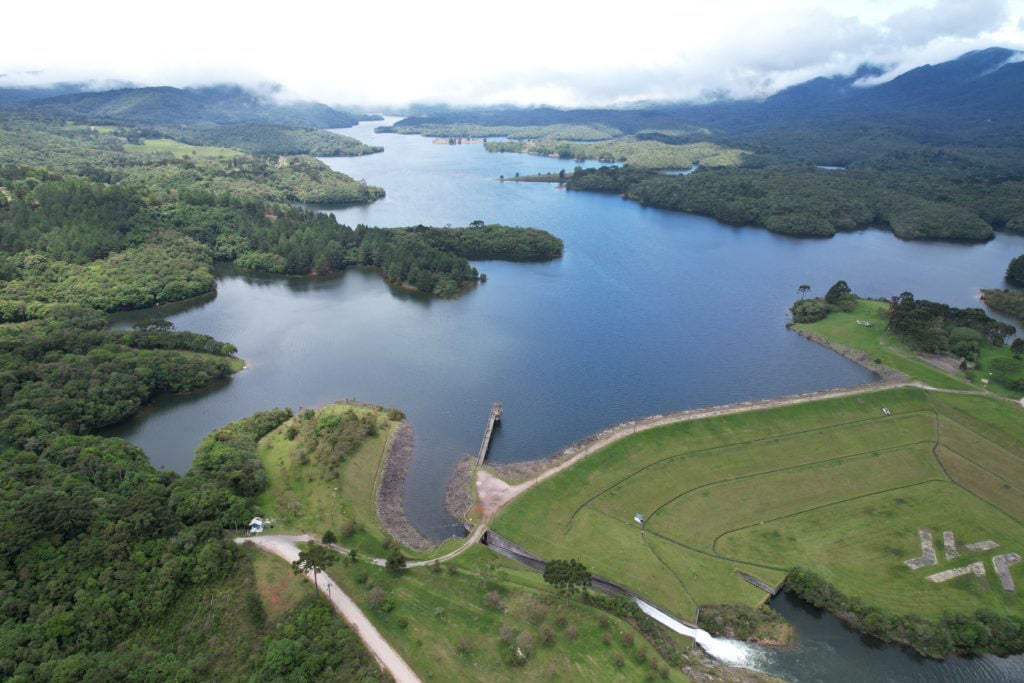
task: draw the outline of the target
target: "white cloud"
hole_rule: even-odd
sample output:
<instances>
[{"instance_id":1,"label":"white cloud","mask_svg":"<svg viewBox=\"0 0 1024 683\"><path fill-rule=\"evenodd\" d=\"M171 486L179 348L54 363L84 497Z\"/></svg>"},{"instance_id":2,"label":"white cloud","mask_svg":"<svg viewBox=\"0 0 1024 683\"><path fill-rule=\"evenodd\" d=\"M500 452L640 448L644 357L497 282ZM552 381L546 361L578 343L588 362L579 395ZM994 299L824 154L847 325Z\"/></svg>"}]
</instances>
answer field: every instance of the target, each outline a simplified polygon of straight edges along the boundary
<instances>
[{"instance_id":1,"label":"white cloud","mask_svg":"<svg viewBox=\"0 0 1024 683\"><path fill-rule=\"evenodd\" d=\"M693 99L714 91L740 97L763 95L814 76L849 72L864 61L895 65L901 70L955 56L967 50L994 45L1024 48L1024 0L837 0L832 2L735 0L711 3L676 0L637 0L606 10L591 1L521 0L513 5L460 0L376 3L264 2L226 2L187 0L164 4L96 0L92 2L15 3L4 9L4 37L0 47L0 84L31 80L123 79L146 84L184 85L231 81L249 85L279 82L288 96L318 99L340 104L397 105L415 101L463 104L544 103L567 106L612 104L651 99Z\"/></svg>"}]
</instances>

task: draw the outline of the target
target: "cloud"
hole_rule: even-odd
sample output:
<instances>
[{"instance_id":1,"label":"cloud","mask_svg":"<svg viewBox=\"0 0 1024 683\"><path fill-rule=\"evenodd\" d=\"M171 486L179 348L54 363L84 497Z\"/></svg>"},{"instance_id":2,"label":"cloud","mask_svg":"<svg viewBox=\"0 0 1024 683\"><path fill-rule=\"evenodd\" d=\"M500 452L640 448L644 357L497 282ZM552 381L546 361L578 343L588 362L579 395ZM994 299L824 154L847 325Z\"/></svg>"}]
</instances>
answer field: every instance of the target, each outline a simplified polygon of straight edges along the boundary
<instances>
[{"instance_id":1,"label":"cloud","mask_svg":"<svg viewBox=\"0 0 1024 683\"><path fill-rule=\"evenodd\" d=\"M697 99L724 93L734 97L756 97L816 76L851 72L863 62L897 65L895 71L954 57L965 51L995 44L1024 48L1023 0L844 0L728 1L693 3L670 0L636 0L609 13L582 1L521 0L512 6L466 0L441 0L431 3L398 0L389 4L255 1L246 4L189 0L160 5L114 0L98 0L88 3L15 3L5 9L5 36L0 45L0 71L9 74L0 83L100 79L176 85L235 82L251 85L280 83L282 96L382 108L406 103L604 105L659 99Z\"/></svg>"}]
</instances>

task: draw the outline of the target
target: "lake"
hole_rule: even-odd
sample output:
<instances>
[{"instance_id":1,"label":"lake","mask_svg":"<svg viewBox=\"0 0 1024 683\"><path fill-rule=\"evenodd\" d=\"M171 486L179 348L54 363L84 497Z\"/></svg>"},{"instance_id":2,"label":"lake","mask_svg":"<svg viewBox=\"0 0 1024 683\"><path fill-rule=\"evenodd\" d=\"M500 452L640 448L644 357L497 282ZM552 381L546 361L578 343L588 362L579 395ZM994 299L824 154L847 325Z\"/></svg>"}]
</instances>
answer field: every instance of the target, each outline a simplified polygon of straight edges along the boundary
<instances>
[{"instance_id":1,"label":"lake","mask_svg":"<svg viewBox=\"0 0 1024 683\"><path fill-rule=\"evenodd\" d=\"M333 168L387 189L387 197L373 205L332 209L341 223L383 226L464 225L474 220L544 228L566 241L564 258L545 264L476 263L489 280L455 300L433 300L391 288L372 271L358 270L316 278L243 275L219 268L216 296L119 316L119 324L166 316L177 328L205 333L236 345L250 367L235 377L194 395L163 397L136 417L108 431L142 446L156 465L185 472L201 437L223 424L273 406L311 407L346 398L399 407L415 425L416 449L407 487L408 514L425 535L439 540L462 530L442 509L442 491L459 457L477 451L492 400L504 401L504 420L492 443L490 459L499 462L543 457L586 435L623 420L671 411L870 382L868 371L786 330L787 310L804 282L819 296L839 278L863 296L889 296L905 291L959 306L976 305L980 287L1000 286L1008 260L1024 251L1024 238L1004 235L977 245L901 241L878 229L842 234L830 239L800 239L774 235L763 229L724 226L712 219L648 208L616 196L564 191L552 184L499 182L498 177L572 170L576 162L517 154L490 154L480 144L446 145L416 136L374 135L373 128L387 120L338 131L386 148L380 155L324 160Z\"/></svg>"}]
</instances>

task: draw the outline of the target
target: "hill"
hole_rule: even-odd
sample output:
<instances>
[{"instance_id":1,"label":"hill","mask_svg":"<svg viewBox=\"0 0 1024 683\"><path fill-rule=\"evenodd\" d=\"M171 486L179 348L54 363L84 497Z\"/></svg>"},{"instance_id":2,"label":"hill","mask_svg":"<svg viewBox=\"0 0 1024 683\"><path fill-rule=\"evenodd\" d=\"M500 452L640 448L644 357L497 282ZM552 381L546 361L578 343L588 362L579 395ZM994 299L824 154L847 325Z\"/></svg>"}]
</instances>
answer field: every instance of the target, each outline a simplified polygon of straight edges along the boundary
<instances>
[{"instance_id":1,"label":"hill","mask_svg":"<svg viewBox=\"0 0 1024 683\"><path fill-rule=\"evenodd\" d=\"M0 106L6 105L27 114L57 117L94 124L143 124L158 125L265 123L299 127L332 128L348 127L356 124L359 118L352 114L334 109L324 104L311 102L278 103L268 96L251 91L236 84L191 88L158 87L126 88L96 92L75 92L40 98L31 97L23 91L0 91Z\"/></svg>"}]
</instances>

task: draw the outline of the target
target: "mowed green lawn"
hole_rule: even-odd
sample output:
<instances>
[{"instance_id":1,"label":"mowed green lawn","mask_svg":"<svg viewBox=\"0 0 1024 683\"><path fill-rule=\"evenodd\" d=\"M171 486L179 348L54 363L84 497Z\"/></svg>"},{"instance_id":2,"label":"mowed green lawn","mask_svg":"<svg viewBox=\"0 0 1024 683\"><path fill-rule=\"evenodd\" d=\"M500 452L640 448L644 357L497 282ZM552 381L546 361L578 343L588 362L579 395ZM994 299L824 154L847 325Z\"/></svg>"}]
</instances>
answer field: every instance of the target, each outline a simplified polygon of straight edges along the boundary
<instances>
[{"instance_id":1,"label":"mowed green lawn","mask_svg":"<svg viewBox=\"0 0 1024 683\"><path fill-rule=\"evenodd\" d=\"M496 518L493 530L546 558L578 558L597 574L622 583L683 618L695 618L698 605L716 602L756 604L767 594L741 579L738 571L777 585L791 568L802 564L824 575L841 590L882 608L929 615L988 606L1024 615L1024 596L1003 592L990 566L992 554L1024 551L1024 413L1019 406L995 398L898 389L669 425L623 439L522 495ZM902 561L920 555L917 529L932 528L941 560L942 531L953 531L961 544L990 538L1000 543L1000 550L964 556L963 561L912 571ZM978 559L986 561L989 575L933 585L923 576ZM1024 563L1012 569L1024 593ZM643 528L632 519L637 512L647 517Z\"/></svg>"}]
</instances>

